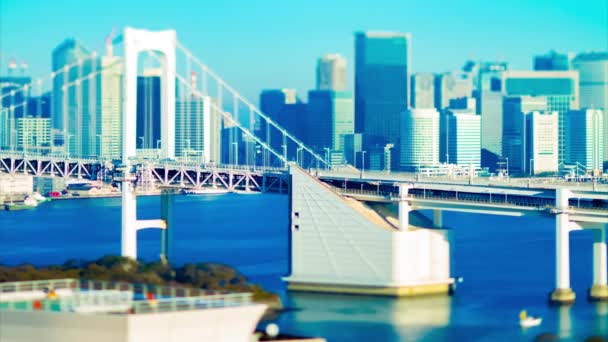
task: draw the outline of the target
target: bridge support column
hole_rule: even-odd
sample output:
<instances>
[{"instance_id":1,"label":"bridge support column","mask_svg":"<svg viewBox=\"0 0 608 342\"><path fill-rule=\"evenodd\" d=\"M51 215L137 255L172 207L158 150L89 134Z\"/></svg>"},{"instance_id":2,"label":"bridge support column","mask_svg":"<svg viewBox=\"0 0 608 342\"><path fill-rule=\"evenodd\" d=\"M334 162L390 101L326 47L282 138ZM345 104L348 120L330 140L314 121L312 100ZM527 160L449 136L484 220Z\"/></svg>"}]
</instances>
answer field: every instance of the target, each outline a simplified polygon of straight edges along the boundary
<instances>
[{"instance_id":1,"label":"bridge support column","mask_svg":"<svg viewBox=\"0 0 608 342\"><path fill-rule=\"evenodd\" d=\"M568 201L570 196L570 191L565 189L556 189L556 205L557 209L556 218L556 289L551 293L550 302L558 304L572 304L575 300L575 295L570 286L570 264L569 243L570 223L567 211L569 206Z\"/></svg>"},{"instance_id":2,"label":"bridge support column","mask_svg":"<svg viewBox=\"0 0 608 342\"><path fill-rule=\"evenodd\" d=\"M399 224L399 228L402 232L408 230L409 226L409 218L410 206L408 200L408 192L410 187L411 189L411 184L399 184L399 202L398 206Z\"/></svg>"},{"instance_id":3,"label":"bridge support column","mask_svg":"<svg viewBox=\"0 0 608 342\"><path fill-rule=\"evenodd\" d=\"M433 226L436 228L443 228L443 224L442 211L440 210L433 210Z\"/></svg>"},{"instance_id":4,"label":"bridge support column","mask_svg":"<svg viewBox=\"0 0 608 342\"><path fill-rule=\"evenodd\" d=\"M172 254L172 241L173 219L173 194L168 191L163 191L161 194L161 219L165 221L167 227L161 231L161 262L167 262L171 260Z\"/></svg>"},{"instance_id":5,"label":"bridge support column","mask_svg":"<svg viewBox=\"0 0 608 342\"><path fill-rule=\"evenodd\" d=\"M593 284L590 290L589 296L590 300L597 300L608 301L608 269L607 254L606 231L608 228L605 226L598 229L594 230L593 259Z\"/></svg>"},{"instance_id":6,"label":"bridge support column","mask_svg":"<svg viewBox=\"0 0 608 342\"><path fill-rule=\"evenodd\" d=\"M137 259L137 234L136 223L137 219L136 216L136 198L133 185L130 181L122 181L122 228L121 251L121 255L124 257L128 257L133 259Z\"/></svg>"}]
</instances>

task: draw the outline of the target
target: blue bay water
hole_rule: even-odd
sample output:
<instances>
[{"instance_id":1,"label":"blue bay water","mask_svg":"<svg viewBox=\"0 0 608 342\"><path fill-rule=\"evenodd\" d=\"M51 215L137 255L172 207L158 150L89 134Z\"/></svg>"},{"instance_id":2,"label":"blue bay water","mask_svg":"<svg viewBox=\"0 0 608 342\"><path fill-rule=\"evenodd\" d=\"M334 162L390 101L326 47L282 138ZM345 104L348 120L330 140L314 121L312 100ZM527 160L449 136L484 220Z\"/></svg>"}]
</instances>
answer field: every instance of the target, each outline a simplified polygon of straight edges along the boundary
<instances>
[{"instance_id":1,"label":"blue bay water","mask_svg":"<svg viewBox=\"0 0 608 342\"><path fill-rule=\"evenodd\" d=\"M444 213L444 223L452 228L453 274L464 278L455 295L405 299L286 292L281 279L288 271L288 199L286 195L263 194L246 195L227 194L206 196L179 196L175 197L174 262L178 264L193 262L218 262L234 266L253 281L281 294L287 307L294 308L279 317L277 321L283 331L298 334L324 336L330 341L476 340L483 341L532 340L543 331L554 334L565 340L580 341L591 335L608 336L608 303L589 303L586 297L592 278L592 235L584 231L571 233L571 282L578 299L572 307L548 306L547 298L554 285L554 224L549 218L520 218L451 213ZM72 258L91 260L103 255L120 253L120 198L53 201L30 211L0 212L0 264L32 263L36 265L58 264ZM138 233L139 255L143 260L156 260L160 251L160 232L153 230L145 230ZM138 197L138 214L140 218L157 218L160 206L158 197ZM543 317L542 326L524 330L518 326L518 312L523 309Z\"/></svg>"}]
</instances>

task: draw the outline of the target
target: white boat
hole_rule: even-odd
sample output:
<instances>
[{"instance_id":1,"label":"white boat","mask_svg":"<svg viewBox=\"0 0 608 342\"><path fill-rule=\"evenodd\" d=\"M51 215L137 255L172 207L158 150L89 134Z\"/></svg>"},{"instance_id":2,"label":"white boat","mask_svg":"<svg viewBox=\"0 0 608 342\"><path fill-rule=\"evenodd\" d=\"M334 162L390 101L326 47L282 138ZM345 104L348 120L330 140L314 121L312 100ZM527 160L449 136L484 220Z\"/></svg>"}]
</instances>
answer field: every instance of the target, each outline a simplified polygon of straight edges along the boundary
<instances>
[{"instance_id":1,"label":"white boat","mask_svg":"<svg viewBox=\"0 0 608 342\"><path fill-rule=\"evenodd\" d=\"M254 191L248 190L250 191L244 190L236 190L235 193L249 195L257 195L262 193L258 191Z\"/></svg>"},{"instance_id":2,"label":"white boat","mask_svg":"<svg viewBox=\"0 0 608 342\"><path fill-rule=\"evenodd\" d=\"M184 194L193 195L199 195L218 194L224 194L229 193L229 190L225 189L215 188L202 188L198 189L184 189L183 192Z\"/></svg>"},{"instance_id":3,"label":"white boat","mask_svg":"<svg viewBox=\"0 0 608 342\"><path fill-rule=\"evenodd\" d=\"M33 192L30 197L35 200L39 202L45 202L49 200L49 199L43 196L39 193L37 192Z\"/></svg>"},{"instance_id":4,"label":"white boat","mask_svg":"<svg viewBox=\"0 0 608 342\"><path fill-rule=\"evenodd\" d=\"M520 313L520 326L524 328L527 328L537 326L541 324L542 322L542 318L538 317L536 317L528 316L526 311L522 310Z\"/></svg>"},{"instance_id":5,"label":"white boat","mask_svg":"<svg viewBox=\"0 0 608 342\"><path fill-rule=\"evenodd\" d=\"M38 205L38 201L37 200L33 198L28 196L24 201L23 204L26 206L32 207L36 207Z\"/></svg>"}]
</instances>

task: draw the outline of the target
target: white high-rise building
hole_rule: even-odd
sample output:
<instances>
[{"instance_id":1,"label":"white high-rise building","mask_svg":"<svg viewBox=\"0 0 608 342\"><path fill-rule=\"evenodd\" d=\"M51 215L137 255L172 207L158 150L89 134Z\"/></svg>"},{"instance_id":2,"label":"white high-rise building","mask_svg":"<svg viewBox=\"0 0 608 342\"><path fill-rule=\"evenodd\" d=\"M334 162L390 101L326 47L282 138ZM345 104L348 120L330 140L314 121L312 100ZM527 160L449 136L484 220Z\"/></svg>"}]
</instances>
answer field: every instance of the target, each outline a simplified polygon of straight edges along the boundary
<instances>
[{"instance_id":1,"label":"white high-rise building","mask_svg":"<svg viewBox=\"0 0 608 342\"><path fill-rule=\"evenodd\" d=\"M0 150L5 149L10 149L10 135L9 110L8 108L0 108Z\"/></svg>"},{"instance_id":2,"label":"white high-rise building","mask_svg":"<svg viewBox=\"0 0 608 342\"><path fill-rule=\"evenodd\" d=\"M345 91L347 83L347 63L345 58L338 54L326 54L317 61L317 90Z\"/></svg>"},{"instance_id":3,"label":"white high-rise building","mask_svg":"<svg viewBox=\"0 0 608 342\"><path fill-rule=\"evenodd\" d=\"M554 173L558 171L558 163L559 149L558 142L559 120L559 113L554 111L533 111L525 114L525 125L523 129L524 149L523 153L524 157L524 172L533 175L537 175L541 173Z\"/></svg>"},{"instance_id":4,"label":"white high-rise building","mask_svg":"<svg viewBox=\"0 0 608 342\"><path fill-rule=\"evenodd\" d=\"M121 58L112 56L104 56L100 58L100 67L105 70L99 75L99 85L98 94L99 104L97 107L98 114L96 118L96 126L94 132L95 136L90 135L90 139L94 142L94 154L103 158L118 159L122 156L122 128L123 66L121 62Z\"/></svg>"},{"instance_id":5,"label":"white high-rise building","mask_svg":"<svg viewBox=\"0 0 608 342\"><path fill-rule=\"evenodd\" d=\"M582 53L576 56L572 62L572 69L579 71L580 97L580 108L591 108L602 109L604 113L603 121L604 123L604 137L608 137L608 52L599 52L597 53ZM604 153L604 162L608 162L608 142L605 140Z\"/></svg>"},{"instance_id":6,"label":"white high-rise building","mask_svg":"<svg viewBox=\"0 0 608 342\"><path fill-rule=\"evenodd\" d=\"M401 118L401 125L400 129L401 141L400 166L405 169L414 169L421 166L435 165L439 163L439 112L435 109L410 109L402 113Z\"/></svg>"},{"instance_id":7,"label":"white high-rise building","mask_svg":"<svg viewBox=\"0 0 608 342\"><path fill-rule=\"evenodd\" d=\"M192 160L202 162L220 162L221 121L220 114L213 111L210 97L205 96L201 98L194 98L176 101L175 149L176 156L188 160Z\"/></svg>"},{"instance_id":8,"label":"white high-rise building","mask_svg":"<svg viewBox=\"0 0 608 342\"><path fill-rule=\"evenodd\" d=\"M566 163L570 165L578 165L583 168L588 172L595 170L600 170L603 168L604 144L606 137L604 131L603 112L598 109L583 109L570 111L566 116L565 128L566 154Z\"/></svg>"},{"instance_id":9,"label":"white high-rise building","mask_svg":"<svg viewBox=\"0 0 608 342\"><path fill-rule=\"evenodd\" d=\"M411 96L410 94L411 106L413 108L435 108L435 98L434 75L429 73L417 73L411 76Z\"/></svg>"},{"instance_id":10,"label":"white high-rise building","mask_svg":"<svg viewBox=\"0 0 608 342\"><path fill-rule=\"evenodd\" d=\"M472 166L476 168L480 167L481 159L481 116L476 114L473 109L465 109L461 110L453 109L447 112L442 118L441 127L441 139L442 145L440 150L445 154L440 159L444 162L465 167Z\"/></svg>"},{"instance_id":11,"label":"white high-rise building","mask_svg":"<svg viewBox=\"0 0 608 342\"><path fill-rule=\"evenodd\" d=\"M512 96L504 98L503 103L503 156L509 159L510 168L509 172L518 173L525 173L527 161L522 153L525 148L525 114L534 111L543 111L547 110L548 104L547 98L543 96Z\"/></svg>"},{"instance_id":12,"label":"white high-rise building","mask_svg":"<svg viewBox=\"0 0 608 342\"><path fill-rule=\"evenodd\" d=\"M39 150L43 148L49 148L51 141L51 118L27 117L17 119L17 147L26 151Z\"/></svg>"}]
</instances>

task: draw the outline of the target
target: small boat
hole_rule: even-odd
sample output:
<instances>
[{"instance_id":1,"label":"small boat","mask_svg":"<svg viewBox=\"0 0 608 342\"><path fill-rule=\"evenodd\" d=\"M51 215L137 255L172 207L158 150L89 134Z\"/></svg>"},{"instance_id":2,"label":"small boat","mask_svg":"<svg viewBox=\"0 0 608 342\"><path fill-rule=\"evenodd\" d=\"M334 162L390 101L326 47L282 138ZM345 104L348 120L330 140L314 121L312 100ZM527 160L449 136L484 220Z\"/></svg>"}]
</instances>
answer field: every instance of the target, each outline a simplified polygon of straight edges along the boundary
<instances>
[{"instance_id":1,"label":"small boat","mask_svg":"<svg viewBox=\"0 0 608 342\"><path fill-rule=\"evenodd\" d=\"M183 194L192 195L200 195L219 194L225 194L229 192L230 191L226 189L214 188L201 188L197 189L183 189L182 192Z\"/></svg>"},{"instance_id":2,"label":"small boat","mask_svg":"<svg viewBox=\"0 0 608 342\"><path fill-rule=\"evenodd\" d=\"M52 199L43 196L39 193L34 191L30 197L40 203L49 201Z\"/></svg>"},{"instance_id":3,"label":"small boat","mask_svg":"<svg viewBox=\"0 0 608 342\"><path fill-rule=\"evenodd\" d=\"M536 317L528 316L526 310L522 310L519 315L520 321L520 326L524 328L527 328L537 326L541 324L542 322L542 318L538 317Z\"/></svg>"},{"instance_id":4,"label":"small boat","mask_svg":"<svg viewBox=\"0 0 608 342\"><path fill-rule=\"evenodd\" d=\"M32 198L28 197L23 202L19 203L15 203L11 202L12 203L5 204L5 210L9 211L13 211L31 209L35 208L38 204L38 202Z\"/></svg>"}]
</instances>

